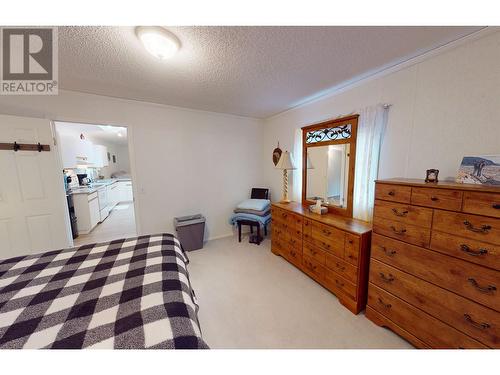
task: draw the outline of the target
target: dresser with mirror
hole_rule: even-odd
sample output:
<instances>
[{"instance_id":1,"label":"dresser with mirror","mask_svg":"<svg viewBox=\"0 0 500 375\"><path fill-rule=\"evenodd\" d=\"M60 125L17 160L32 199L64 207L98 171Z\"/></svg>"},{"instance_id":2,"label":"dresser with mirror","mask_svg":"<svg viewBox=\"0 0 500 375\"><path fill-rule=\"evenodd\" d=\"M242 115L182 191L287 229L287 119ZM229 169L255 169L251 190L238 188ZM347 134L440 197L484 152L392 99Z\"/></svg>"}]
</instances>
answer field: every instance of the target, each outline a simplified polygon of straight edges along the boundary
<instances>
[{"instance_id":1,"label":"dresser with mirror","mask_svg":"<svg viewBox=\"0 0 500 375\"><path fill-rule=\"evenodd\" d=\"M352 218L355 162L358 115L354 115L324 122L302 128L303 135L302 172L302 202L274 203L272 207L272 253L279 255L337 296L340 302L353 313L357 314L365 308L367 297L367 284L371 227L369 223ZM309 207L315 204L320 199L327 211L326 215L311 212Z\"/></svg>"}]
</instances>

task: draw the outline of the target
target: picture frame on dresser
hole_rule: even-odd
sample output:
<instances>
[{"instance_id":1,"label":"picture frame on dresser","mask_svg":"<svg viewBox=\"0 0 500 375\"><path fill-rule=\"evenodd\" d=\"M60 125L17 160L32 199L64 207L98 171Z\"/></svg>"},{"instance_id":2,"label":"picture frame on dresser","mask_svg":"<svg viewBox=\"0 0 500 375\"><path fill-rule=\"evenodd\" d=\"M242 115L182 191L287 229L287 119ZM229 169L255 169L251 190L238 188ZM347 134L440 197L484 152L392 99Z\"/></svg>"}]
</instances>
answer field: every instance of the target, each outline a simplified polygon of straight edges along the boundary
<instances>
[{"instance_id":1,"label":"picture frame on dresser","mask_svg":"<svg viewBox=\"0 0 500 375\"><path fill-rule=\"evenodd\" d=\"M401 179L376 181L375 202L366 316L376 324L387 327L420 348L500 348L500 187L441 182L433 184L427 184L421 180Z\"/></svg>"}]
</instances>

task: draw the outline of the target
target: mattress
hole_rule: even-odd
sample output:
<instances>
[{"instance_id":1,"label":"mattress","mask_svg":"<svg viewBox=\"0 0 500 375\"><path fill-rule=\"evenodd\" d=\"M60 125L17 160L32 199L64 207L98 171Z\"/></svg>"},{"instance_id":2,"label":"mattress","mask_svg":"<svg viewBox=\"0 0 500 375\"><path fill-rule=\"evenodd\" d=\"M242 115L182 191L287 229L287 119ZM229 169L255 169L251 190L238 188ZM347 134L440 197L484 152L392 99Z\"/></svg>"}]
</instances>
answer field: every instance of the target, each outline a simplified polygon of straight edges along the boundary
<instances>
[{"instance_id":1,"label":"mattress","mask_svg":"<svg viewBox=\"0 0 500 375\"><path fill-rule=\"evenodd\" d=\"M117 240L39 254L0 260L0 348L93 348L138 349L142 348L165 349L186 349L209 348L203 340L197 316L198 308L194 292L191 286L187 269L188 259L176 237L170 234L157 234Z\"/></svg>"}]
</instances>

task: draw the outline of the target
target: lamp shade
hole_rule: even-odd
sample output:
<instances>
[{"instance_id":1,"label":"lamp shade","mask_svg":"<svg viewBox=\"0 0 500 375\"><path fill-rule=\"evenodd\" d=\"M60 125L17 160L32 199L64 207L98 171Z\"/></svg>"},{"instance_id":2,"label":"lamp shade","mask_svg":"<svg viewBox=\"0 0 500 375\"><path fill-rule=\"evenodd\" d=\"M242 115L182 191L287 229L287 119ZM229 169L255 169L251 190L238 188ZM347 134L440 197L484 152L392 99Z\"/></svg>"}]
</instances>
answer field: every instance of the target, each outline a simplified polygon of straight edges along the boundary
<instances>
[{"instance_id":1,"label":"lamp shade","mask_svg":"<svg viewBox=\"0 0 500 375\"><path fill-rule=\"evenodd\" d=\"M284 170L291 170L296 169L291 154L287 151L285 151L281 156L276 168Z\"/></svg>"}]
</instances>

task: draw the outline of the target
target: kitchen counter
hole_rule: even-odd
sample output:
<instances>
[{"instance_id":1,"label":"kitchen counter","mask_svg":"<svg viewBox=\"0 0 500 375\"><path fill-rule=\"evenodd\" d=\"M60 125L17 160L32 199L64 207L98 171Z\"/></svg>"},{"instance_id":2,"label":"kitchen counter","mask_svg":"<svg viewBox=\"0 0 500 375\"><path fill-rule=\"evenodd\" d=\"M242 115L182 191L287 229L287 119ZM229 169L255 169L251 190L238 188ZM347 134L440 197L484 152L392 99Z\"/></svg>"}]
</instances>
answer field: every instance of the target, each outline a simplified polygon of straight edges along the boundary
<instances>
[{"instance_id":1,"label":"kitchen counter","mask_svg":"<svg viewBox=\"0 0 500 375\"><path fill-rule=\"evenodd\" d=\"M106 179L98 180L92 183L88 186L80 186L69 190L68 193L73 194L91 194L99 190L100 189L118 182L124 181L123 182L131 181L131 179L129 178L116 178L111 179Z\"/></svg>"}]
</instances>

